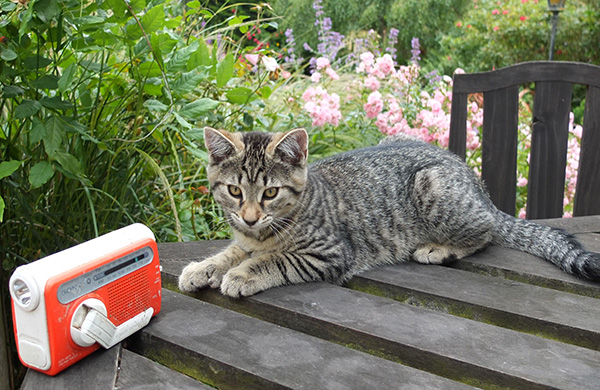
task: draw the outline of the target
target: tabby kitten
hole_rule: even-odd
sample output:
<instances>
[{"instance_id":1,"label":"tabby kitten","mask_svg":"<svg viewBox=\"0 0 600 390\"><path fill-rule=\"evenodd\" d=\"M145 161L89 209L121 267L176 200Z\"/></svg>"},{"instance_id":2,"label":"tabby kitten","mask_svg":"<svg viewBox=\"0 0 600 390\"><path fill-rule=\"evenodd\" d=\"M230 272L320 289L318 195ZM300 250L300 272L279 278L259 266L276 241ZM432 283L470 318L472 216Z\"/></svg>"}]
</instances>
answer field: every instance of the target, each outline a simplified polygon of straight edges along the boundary
<instances>
[{"instance_id":1,"label":"tabby kitten","mask_svg":"<svg viewBox=\"0 0 600 390\"><path fill-rule=\"evenodd\" d=\"M565 271L585 279L600 280L600 255L585 251L574 238L561 231L509 216L496 209L476 175L456 155L409 137L389 138L380 145L344 153L307 165L307 133L303 128L274 134L258 132L237 133L205 128L205 141L210 157L207 173L215 199L223 207L234 233L234 240L224 251L203 261L191 263L185 267L179 279L179 289L188 292L208 286L221 289L222 293L233 297L246 296L277 286L317 281L325 281L340 284L359 272L381 265L413 260L421 263L440 264L467 256L491 244L522 250L546 259Z\"/></svg>"}]
</instances>

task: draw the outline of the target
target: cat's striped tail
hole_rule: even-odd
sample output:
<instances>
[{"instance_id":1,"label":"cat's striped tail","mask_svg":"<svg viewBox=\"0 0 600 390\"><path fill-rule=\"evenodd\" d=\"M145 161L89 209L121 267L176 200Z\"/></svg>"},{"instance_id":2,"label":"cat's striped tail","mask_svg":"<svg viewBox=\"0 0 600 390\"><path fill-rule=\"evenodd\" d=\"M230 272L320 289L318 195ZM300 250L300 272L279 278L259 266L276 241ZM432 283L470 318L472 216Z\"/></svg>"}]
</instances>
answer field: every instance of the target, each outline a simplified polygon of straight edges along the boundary
<instances>
[{"instance_id":1,"label":"cat's striped tail","mask_svg":"<svg viewBox=\"0 0 600 390\"><path fill-rule=\"evenodd\" d=\"M580 243L570 234L558 229L538 224L531 221L515 218L497 210L496 223L494 227L492 243L504 247L520 250L545 259L564 271L580 278L589 280L600 281L600 254L586 251Z\"/></svg>"}]
</instances>

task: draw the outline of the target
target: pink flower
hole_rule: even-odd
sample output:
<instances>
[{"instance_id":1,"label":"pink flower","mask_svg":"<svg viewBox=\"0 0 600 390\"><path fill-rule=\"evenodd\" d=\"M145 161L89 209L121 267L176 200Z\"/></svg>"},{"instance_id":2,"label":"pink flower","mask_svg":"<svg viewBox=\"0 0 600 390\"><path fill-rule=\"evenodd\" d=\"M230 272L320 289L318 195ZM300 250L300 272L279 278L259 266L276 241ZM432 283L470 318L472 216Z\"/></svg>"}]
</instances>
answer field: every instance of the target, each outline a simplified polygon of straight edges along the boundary
<instances>
[{"instance_id":1,"label":"pink flower","mask_svg":"<svg viewBox=\"0 0 600 390\"><path fill-rule=\"evenodd\" d=\"M259 59L259 55L257 54L245 54L245 58L253 65L257 65Z\"/></svg>"},{"instance_id":2,"label":"pink flower","mask_svg":"<svg viewBox=\"0 0 600 390\"><path fill-rule=\"evenodd\" d=\"M372 76L368 76L365 80L364 82L364 86L374 91L378 90L380 87L380 83L376 77Z\"/></svg>"},{"instance_id":3,"label":"pink flower","mask_svg":"<svg viewBox=\"0 0 600 390\"><path fill-rule=\"evenodd\" d=\"M327 69L326 67L325 73L333 80L339 80L339 77L337 73L330 67L328 67Z\"/></svg>"},{"instance_id":4,"label":"pink flower","mask_svg":"<svg viewBox=\"0 0 600 390\"><path fill-rule=\"evenodd\" d=\"M461 22L457 22L456 25L456 26L460 28L461 26L462 28L462 23Z\"/></svg>"},{"instance_id":5,"label":"pink flower","mask_svg":"<svg viewBox=\"0 0 600 390\"><path fill-rule=\"evenodd\" d=\"M307 111L312 119L312 126L322 126L326 124L337 126L341 117L339 102L339 95L332 93L331 95L324 89L320 85L317 88L309 87L304 93L302 97L305 101L304 110Z\"/></svg>"},{"instance_id":6,"label":"pink flower","mask_svg":"<svg viewBox=\"0 0 600 390\"><path fill-rule=\"evenodd\" d=\"M331 66L328 58L324 57L321 57L316 60L316 65L318 70Z\"/></svg>"},{"instance_id":7,"label":"pink flower","mask_svg":"<svg viewBox=\"0 0 600 390\"><path fill-rule=\"evenodd\" d=\"M525 16L520 16L520 21L525 21L529 18Z\"/></svg>"},{"instance_id":8,"label":"pink flower","mask_svg":"<svg viewBox=\"0 0 600 390\"><path fill-rule=\"evenodd\" d=\"M310 78L313 83L318 83L320 81L322 74L318 72L314 72L311 76Z\"/></svg>"},{"instance_id":9,"label":"pink flower","mask_svg":"<svg viewBox=\"0 0 600 390\"><path fill-rule=\"evenodd\" d=\"M502 14L505 15L506 15L510 12L507 10L503 10Z\"/></svg>"},{"instance_id":10,"label":"pink flower","mask_svg":"<svg viewBox=\"0 0 600 390\"><path fill-rule=\"evenodd\" d=\"M383 102L381 93L377 91L371 93L368 97L367 102L364 106L368 118L373 119L382 111L384 103Z\"/></svg>"},{"instance_id":11,"label":"pink flower","mask_svg":"<svg viewBox=\"0 0 600 390\"><path fill-rule=\"evenodd\" d=\"M376 60L375 65L371 73L371 74L375 75L380 78L383 78L394 71L394 61L390 54L386 54Z\"/></svg>"},{"instance_id":12,"label":"pink flower","mask_svg":"<svg viewBox=\"0 0 600 390\"><path fill-rule=\"evenodd\" d=\"M492 15L497 15L499 14L499 10L498 9L494 9L492 12Z\"/></svg>"},{"instance_id":13,"label":"pink flower","mask_svg":"<svg viewBox=\"0 0 600 390\"><path fill-rule=\"evenodd\" d=\"M523 177L520 177L517 182L517 186L519 187L523 187L527 186L528 182L528 179Z\"/></svg>"},{"instance_id":14,"label":"pink flower","mask_svg":"<svg viewBox=\"0 0 600 390\"><path fill-rule=\"evenodd\" d=\"M499 30L499 26L494 26L493 29L493 31L498 31Z\"/></svg>"},{"instance_id":15,"label":"pink flower","mask_svg":"<svg viewBox=\"0 0 600 390\"><path fill-rule=\"evenodd\" d=\"M361 61L357 69L357 72L370 72L374 63L374 57L373 53L369 52L365 52L360 55L360 57Z\"/></svg>"}]
</instances>

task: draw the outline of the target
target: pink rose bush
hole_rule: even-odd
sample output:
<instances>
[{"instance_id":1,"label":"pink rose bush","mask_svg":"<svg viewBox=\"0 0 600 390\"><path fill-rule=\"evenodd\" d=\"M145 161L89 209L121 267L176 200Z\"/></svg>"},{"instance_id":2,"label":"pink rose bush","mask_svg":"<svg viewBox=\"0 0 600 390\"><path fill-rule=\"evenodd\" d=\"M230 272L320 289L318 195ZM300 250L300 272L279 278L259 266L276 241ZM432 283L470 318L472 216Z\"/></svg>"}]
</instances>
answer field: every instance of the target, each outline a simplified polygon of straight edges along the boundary
<instances>
[{"instance_id":1,"label":"pink rose bush","mask_svg":"<svg viewBox=\"0 0 600 390\"><path fill-rule=\"evenodd\" d=\"M312 119L312 126L323 126L327 124L337 127L342 116L340 111L340 107L339 103L340 99L336 93L329 94L325 89L320 86L307 88L302 97L305 103L303 107L305 111L307 111Z\"/></svg>"}]
</instances>

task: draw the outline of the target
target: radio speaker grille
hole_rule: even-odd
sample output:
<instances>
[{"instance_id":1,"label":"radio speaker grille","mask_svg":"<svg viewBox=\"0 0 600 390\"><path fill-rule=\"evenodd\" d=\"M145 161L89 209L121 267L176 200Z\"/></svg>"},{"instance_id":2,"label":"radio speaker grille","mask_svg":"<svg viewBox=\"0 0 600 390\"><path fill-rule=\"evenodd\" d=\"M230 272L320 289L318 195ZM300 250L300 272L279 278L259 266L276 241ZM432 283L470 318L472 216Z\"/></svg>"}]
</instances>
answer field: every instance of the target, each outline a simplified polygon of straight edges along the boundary
<instances>
[{"instance_id":1,"label":"radio speaker grille","mask_svg":"<svg viewBox=\"0 0 600 390\"><path fill-rule=\"evenodd\" d=\"M149 291L150 287L147 273L145 267L127 275L108 285L108 304L107 311L112 322L117 326L148 308L150 304L150 297Z\"/></svg>"}]
</instances>

